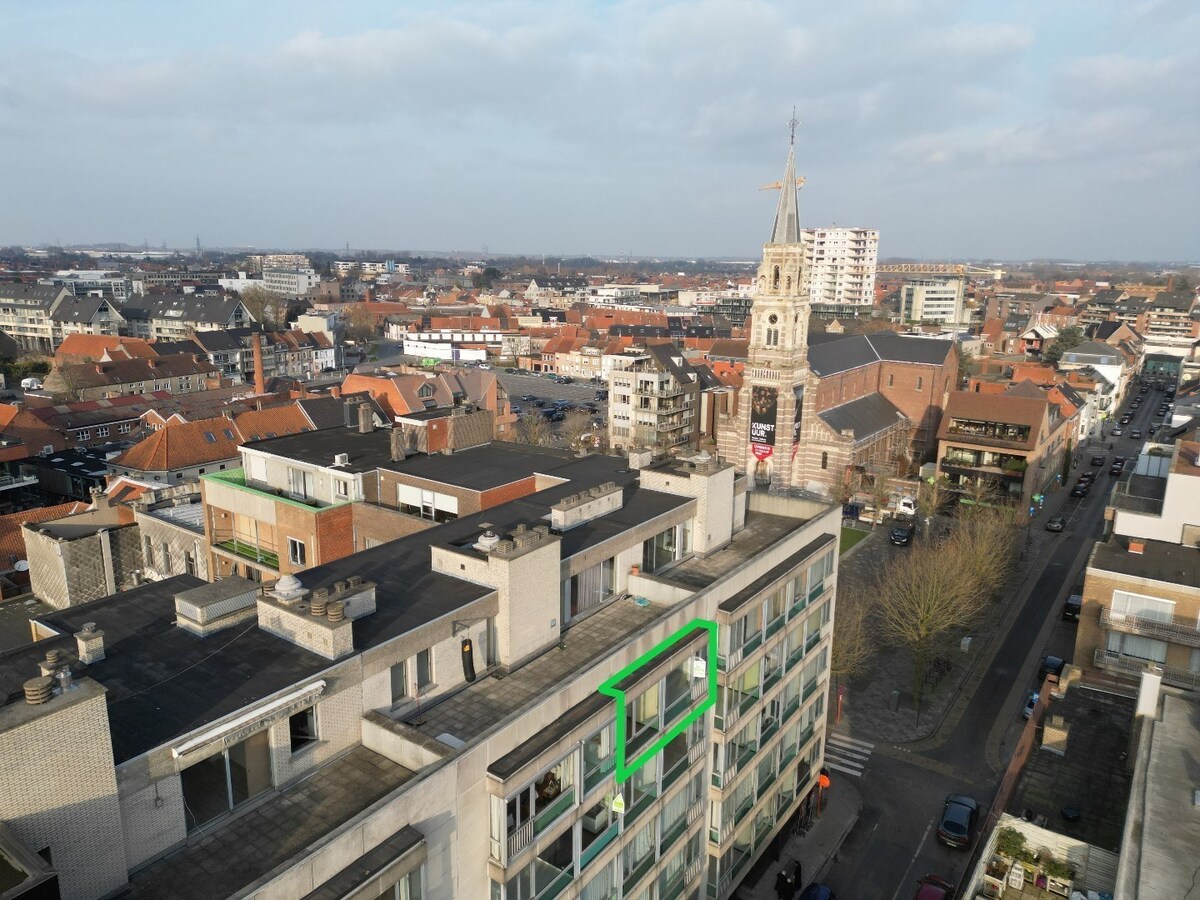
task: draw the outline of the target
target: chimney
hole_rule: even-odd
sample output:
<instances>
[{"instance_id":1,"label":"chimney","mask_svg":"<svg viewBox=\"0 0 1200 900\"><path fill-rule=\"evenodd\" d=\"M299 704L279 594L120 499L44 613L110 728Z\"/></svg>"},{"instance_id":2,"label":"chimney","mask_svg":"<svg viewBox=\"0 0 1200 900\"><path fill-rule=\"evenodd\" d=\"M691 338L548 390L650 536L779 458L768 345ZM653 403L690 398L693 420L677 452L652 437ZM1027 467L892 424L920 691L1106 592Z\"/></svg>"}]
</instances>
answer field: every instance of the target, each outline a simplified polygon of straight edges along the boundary
<instances>
[{"instance_id":1,"label":"chimney","mask_svg":"<svg viewBox=\"0 0 1200 900\"><path fill-rule=\"evenodd\" d=\"M391 461L395 462L404 460L406 456L404 445L405 434L403 429L398 427L393 426L390 435L390 457Z\"/></svg>"},{"instance_id":2,"label":"chimney","mask_svg":"<svg viewBox=\"0 0 1200 900\"><path fill-rule=\"evenodd\" d=\"M370 405L366 403L361 403L358 408L358 427L359 433L364 434L370 433L374 430L372 412Z\"/></svg>"},{"instance_id":3,"label":"chimney","mask_svg":"<svg viewBox=\"0 0 1200 900\"><path fill-rule=\"evenodd\" d=\"M23 684L26 701L29 705L39 705L47 703L52 698L54 681L52 676L42 676L28 680Z\"/></svg>"},{"instance_id":4,"label":"chimney","mask_svg":"<svg viewBox=\"0 0 1200 900\"><path fill-rule=\"evenodd\" d=\"M1128 543L1128 551L1133 554L1141 555L1144 553L1145 545L1143 540L1131 538Z\"/></svg>"},{"instance_id":5,"label":"chimney","mask_svg":"<svg viewBox=\"0 0 1200 900\"><path fill-rule=\"evenodd\" d=\"M87 664L91 664L105 659L104 632L96 630L96 623L89 622L83 624L81 631L75 634L80 662Z\"/></svg>"},{"instance_id":6,"label":"chimney","mask_svg":"<svg viewBox=\"0 0 1200 900\"><path fill-rule=\"evenodd\" d=\"M266 394L265 376L263 365L263 354L261 342L261 335L252 333L254 372L255 380L255 392L259 394Z\"/></svg>"}]
</instances>

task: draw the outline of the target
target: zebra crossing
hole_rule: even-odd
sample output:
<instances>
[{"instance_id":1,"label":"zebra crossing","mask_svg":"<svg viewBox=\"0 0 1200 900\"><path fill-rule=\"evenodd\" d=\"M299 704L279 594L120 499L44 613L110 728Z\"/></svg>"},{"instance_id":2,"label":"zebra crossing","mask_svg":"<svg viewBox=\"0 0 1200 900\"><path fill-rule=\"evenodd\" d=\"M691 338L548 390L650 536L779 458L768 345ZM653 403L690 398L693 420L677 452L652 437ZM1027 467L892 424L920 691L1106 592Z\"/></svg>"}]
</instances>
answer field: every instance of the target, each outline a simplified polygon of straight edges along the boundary
<instances>
[{"instance_id":1,"label":"zebra crossing","mask_svg":"<svg viewBox=\"0 0 1200 900\"><path fill-rule=\"evenodd\" d=\"M825 767L855 777L862 777L867 762L875 745L872 743L852 738L831 729L827 733L825 748Z\"/></svg>"}]
</instances>

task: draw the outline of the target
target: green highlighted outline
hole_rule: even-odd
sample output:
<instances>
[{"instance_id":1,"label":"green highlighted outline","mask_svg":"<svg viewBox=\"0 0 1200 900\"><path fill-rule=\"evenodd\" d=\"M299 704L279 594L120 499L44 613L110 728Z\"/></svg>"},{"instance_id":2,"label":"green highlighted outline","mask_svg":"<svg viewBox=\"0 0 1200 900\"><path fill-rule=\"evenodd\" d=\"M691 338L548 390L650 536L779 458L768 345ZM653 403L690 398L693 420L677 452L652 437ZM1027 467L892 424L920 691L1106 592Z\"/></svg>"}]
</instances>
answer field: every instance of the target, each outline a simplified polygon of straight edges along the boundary
<instances>
[{"instance_id":1,"label":"green highlighted outline","mask_svg":"<svg viewBox=\"0 0 1200 900\"><path fill-rule=\"evenodd\" d=\"M657 754L672 740L716 704L718 681L718 623L705 619L695 619L599 685L598 692L616 699L615 734L616 763L615 768L616 784L620 785ZM707 696L682 719L640 753L631 763L627 763L627 740L625 718L626 692L617 687L618 683L649 662L696 632L702 630L708 632L706 673L708 685Z\"/></svg>"}]
</instances>

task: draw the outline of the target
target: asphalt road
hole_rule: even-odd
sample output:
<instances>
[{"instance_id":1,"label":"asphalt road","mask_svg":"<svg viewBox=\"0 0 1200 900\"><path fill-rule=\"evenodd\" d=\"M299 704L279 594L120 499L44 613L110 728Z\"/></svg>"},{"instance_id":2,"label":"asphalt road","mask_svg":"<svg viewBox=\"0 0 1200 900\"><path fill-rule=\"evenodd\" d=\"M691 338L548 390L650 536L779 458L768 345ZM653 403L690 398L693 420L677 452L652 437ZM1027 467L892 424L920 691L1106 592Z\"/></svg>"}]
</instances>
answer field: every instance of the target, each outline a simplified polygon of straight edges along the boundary
<instances>
[{"instance_id":1,"label":"asphalt road","mask_svg":"<svg viewBox=\"0 0 1200 900\"><path fill-rule=\"evenodd\" d=\"M987 802L994 796L1002 773L988 763L988 741L1001 738L1001 760L1006 764L1023 722L1020 712L1027 691L1036 688L1037 669L1043 654L1072 659L1076 625L1061 618L1062 601L1083 581L1083 568L1093 542L1103 535L1103 510L1116 479L1108 474L1108 463L1115 456L1133 457L1144 442L1127 436L1134 429L1147 433L1164 393L1151 389L1121 437L1107 439L1101 449L1081 448L1073 477L1090 467L1090 457L1102 453L1108 458L1104 467L1097 467L1097 487L1084 499L1067 497L1060 511L1069 521L1062 535L1045 536L1056 543L1040 568L1030 573L1034 585L963 713L948 731L937 735L941 745L925 751L878 744L866 762L863 775L855 784L864 797L863 813L824 880L842 897L901 900L912 896L917 878L932 873L955 883L964 875L970 853L940 844L935 833L946 793L965 793L979 800L981 820L989 812ZM1042 529L1051 512L1043 511L1031 527Z\"/></svg>"}]
</instances>

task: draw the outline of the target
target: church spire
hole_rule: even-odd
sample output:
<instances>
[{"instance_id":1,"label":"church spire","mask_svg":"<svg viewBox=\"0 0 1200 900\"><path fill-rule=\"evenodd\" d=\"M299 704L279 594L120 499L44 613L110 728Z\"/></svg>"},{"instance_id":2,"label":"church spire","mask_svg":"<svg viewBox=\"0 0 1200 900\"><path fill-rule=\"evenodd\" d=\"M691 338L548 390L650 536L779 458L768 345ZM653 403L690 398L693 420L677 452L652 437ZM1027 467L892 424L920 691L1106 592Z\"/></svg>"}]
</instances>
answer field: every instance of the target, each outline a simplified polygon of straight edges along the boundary
<instances>
[{"instance_id":1,"label":"church spire","mask_svg":"<svg viewBox=\"0 0 1200 900\"><path fill-rule=\"evenodd\" d=\"M791 131L791 142L784 179L780 187L780 196L775 219L773 233L769 244L793 244L800 243L800 233L797 192L797 181L794 169L794 142L795 128L798 123L794 112L789 124Z\"/></svg>"}]
</instances>

